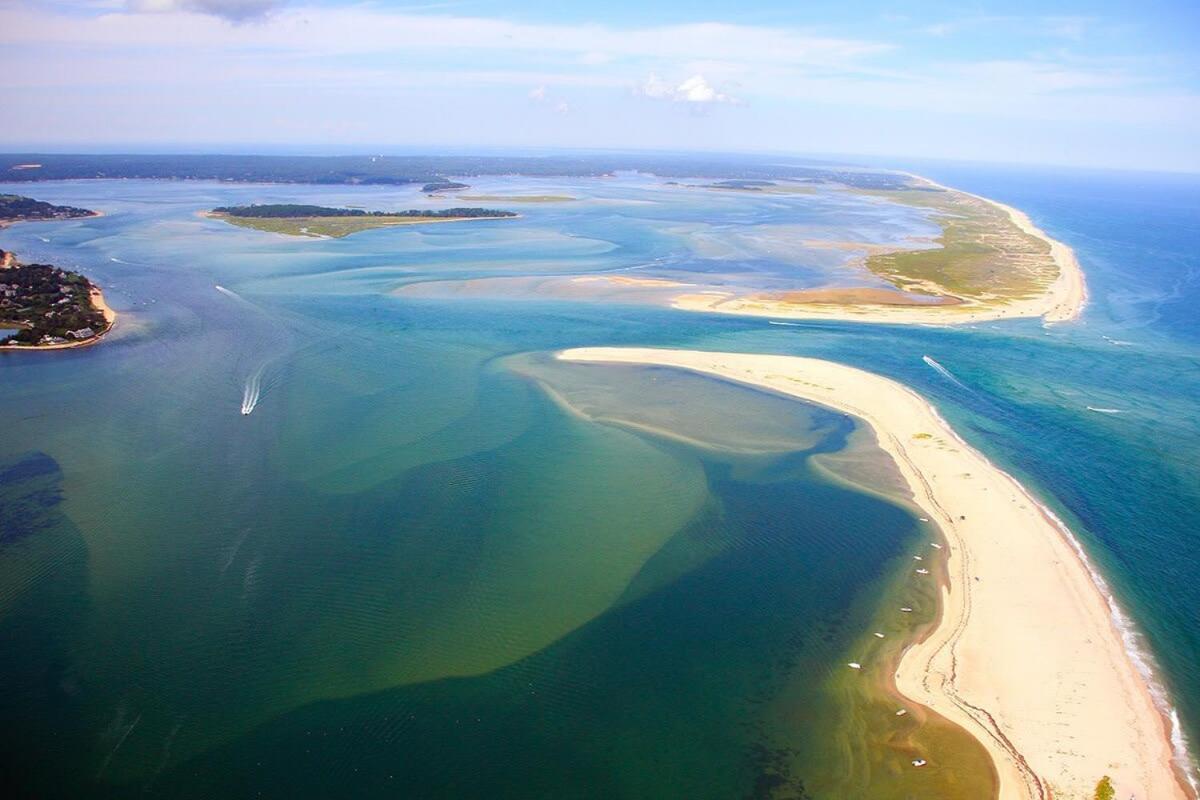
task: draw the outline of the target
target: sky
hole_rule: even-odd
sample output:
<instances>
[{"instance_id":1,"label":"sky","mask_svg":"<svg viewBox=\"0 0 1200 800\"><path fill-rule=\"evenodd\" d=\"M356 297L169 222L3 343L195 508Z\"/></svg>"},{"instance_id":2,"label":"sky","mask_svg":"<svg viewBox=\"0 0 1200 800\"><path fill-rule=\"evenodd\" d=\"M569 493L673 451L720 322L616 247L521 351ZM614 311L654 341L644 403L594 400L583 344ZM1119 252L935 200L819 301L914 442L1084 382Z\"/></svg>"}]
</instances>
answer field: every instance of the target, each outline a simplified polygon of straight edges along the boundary
<instances>
[{"instance_id":1,"label":"sky","mask_svg":"<svg viewBox=\"0 0 1200 800\"><path fill-rule=\"evenodd\" d=\"M582 148L869 155L1200 172L1200 4L1197 0L942 2L726 2L722 0L606 0L602 2L255 0L0 0L1 150L111 151L115 150L381 152L523 148Z\"/></svg>"}]
</instances>

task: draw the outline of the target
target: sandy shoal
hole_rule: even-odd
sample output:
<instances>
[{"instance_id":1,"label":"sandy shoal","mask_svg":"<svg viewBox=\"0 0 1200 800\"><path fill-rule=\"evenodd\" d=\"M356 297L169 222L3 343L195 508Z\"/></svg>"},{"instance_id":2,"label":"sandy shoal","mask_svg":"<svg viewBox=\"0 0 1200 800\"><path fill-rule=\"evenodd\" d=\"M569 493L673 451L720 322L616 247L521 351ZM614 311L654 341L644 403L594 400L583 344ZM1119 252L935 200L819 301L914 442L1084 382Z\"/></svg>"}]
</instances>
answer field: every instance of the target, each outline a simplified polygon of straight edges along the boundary
<instances>
[{"instance_id":1,"label":"sandy shoal","mask_svg":"<svg viewBox=\"0 0 1200 800\"><path fill-rule=\"evenodd\" d=\"M765 297L747 296L734 293L685 293L672 299L672 306L684 310L797 319L848 320L875 323L947 325L952 324L968 324L1006 319L1043 317L1046 322L1062 322L1077 319L1087 300L1085 278L1074 252L1070 247L1052 238L1032 222L1028 215L1018 209L981 196L960 191L914 175L915 180L928 186L976 198L1005 212L1016 227L1025 233L1046 242L1060 273L1043 294L1031 298L988 304L970 302L957 305L891 305L864 303L790 303Z\"/></svg>"},{"instance_id":2,"label":"sandy shoal","mask_svg":"<svg viewBox=\"0 0 1200 800\"><path fill-rule=\"evenodd\" d=\"M898 691L961 725L989 750L1000 776L1000 798L1091 798L1100 776L1110 775L1119 799L1157 800L1192 797L1174 760L1167 724L1152 695L1149 680L1137 669L1114 621L1113 611L1069 534L1019 483L961 440L926 400L898 382L844 365L801 357L635 348L579 348L558 354L564 360L662 365L698 371L812 401L859 418L872 428L881 447L894 459L917 504L944 531L949 579L942 592L942 615L933 632L905 652L896 674Z\"/></svg>"}]
</instances>

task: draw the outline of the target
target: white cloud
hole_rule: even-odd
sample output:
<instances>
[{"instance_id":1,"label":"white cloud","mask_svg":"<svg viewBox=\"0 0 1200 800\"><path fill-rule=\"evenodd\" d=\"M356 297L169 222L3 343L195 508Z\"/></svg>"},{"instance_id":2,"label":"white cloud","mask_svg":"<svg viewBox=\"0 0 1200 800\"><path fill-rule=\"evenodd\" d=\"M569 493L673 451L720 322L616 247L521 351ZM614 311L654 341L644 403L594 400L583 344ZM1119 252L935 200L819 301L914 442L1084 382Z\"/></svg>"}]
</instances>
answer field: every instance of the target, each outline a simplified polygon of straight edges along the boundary
<instances>
[{"instance_id":1,"label":"white cloud","mask_svg":"<svg viewBox=\"0 0 1200 800\"><path fill-rule=\"evenodd\" d=\"M528 93L528 97L535 102L540 103L545 102L547 98L547 91L545 85L540 85L533 89Z\"/></svg>"},{"instance_id":2,"label":"white cloud","mask_svg":"<svg viewBox=\"0 0 1200 800\"><path fill-rule=\"evenodd\" d=\"M714 88L702 74L694 75L677 84L667 82L652 72L635 90L636 94L652 99L697 104L715 104L724 103L735 104L740 102L735 98Z\"/></svg>"}]
</instances>

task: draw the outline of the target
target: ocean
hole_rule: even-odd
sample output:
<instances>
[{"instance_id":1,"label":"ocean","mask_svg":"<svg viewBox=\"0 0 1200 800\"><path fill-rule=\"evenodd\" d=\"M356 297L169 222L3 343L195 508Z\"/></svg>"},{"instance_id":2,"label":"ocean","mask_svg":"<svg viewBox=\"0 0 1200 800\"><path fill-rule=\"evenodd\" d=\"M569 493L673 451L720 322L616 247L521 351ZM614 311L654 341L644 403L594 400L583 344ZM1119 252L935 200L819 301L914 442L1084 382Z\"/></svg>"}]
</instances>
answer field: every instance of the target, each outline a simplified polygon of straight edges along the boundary
<instances>
[{"instance_id":1,"label":"ocean","mask_svg":"<svg viewBox=\"0 0 1200 800\"><path fill-rule=\"evenodd\" d=\"M927 396L968 441L1022 480L1071 526L1136 626L1136 639L1192 742L1200 738L1200 423L1195 410L1200 391L1200 178L928 164L913 167L937 181L1015 205L1078 253L1092 297L1081 321L1047 328L1028 320L950 329L770 321L689 313L562 290L573 276L604 272L768 287L819 280L841 268L829 253L797 258L779 245L793 235L894 240L931 231L919 214L832 196L768 197L666 186L645 174L602 179L479 178L473 192L575 195L577 202L520 205L521 218L372 231L337 240L287 239L198 218L204 208L250 201L407 208L434 202L407 188L232 185L196 182L101 181L2 186L0 190L106 211L99 219L14 226L0 233L0 247L91 275L123 318L109 342L79 351L0 355L0 657L6 666L0 744L12 782L25 796L162 796L653 797L987 796L993 781L979 748L934 718L897 722L878 680L846 669L871 629L911 636L934 618L933 598L899 577L932 534L897 493L886 460L848 417L713 380L658 370L557 365L546 354L567 346L632 344L782 353L830 358L894 377ZM923 771L905 769L913 752L954 753ZM886 611L901 596L916 612L901 619Z\"/></svg>"}]
</instances>

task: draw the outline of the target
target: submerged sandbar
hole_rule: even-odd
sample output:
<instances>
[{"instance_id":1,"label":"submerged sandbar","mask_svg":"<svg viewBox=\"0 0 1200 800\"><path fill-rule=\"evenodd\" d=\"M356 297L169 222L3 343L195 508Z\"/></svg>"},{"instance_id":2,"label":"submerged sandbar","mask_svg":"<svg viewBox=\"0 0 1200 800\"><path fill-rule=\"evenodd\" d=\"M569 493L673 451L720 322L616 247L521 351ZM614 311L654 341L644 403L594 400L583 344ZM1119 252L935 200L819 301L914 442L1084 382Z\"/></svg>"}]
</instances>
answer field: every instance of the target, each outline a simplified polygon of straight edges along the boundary
<instances>
[{"instance_id":1,"label":"submerged sandbar","mask_svg":"<svg viewBox=\"0 0 1200 800\"><path fill-rule=\"evenodd\" d=\"M800 357L638 348L578 348L558 354L564 360L669 366L710 374L825 405L864 420L874 432L881 448L893 458L917 505L943 530L947 543L948 584L942 590L943 613L935 630L904 653L895 678L899 692L962 726L986 747L999 773L1001 798L1090 797L1102 775L1110 776L1119 797L1187 798L1163 717L1152 696L1149 679L1137 669L1114 621L1115 605L1100 589L1073 536L1025 488L960 439L925 399L896 381L832 362Z\"/></svg>"}]
</instances>

